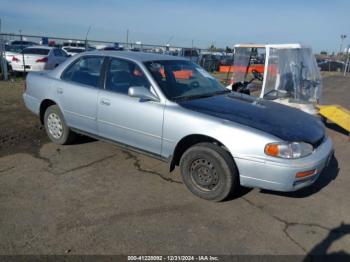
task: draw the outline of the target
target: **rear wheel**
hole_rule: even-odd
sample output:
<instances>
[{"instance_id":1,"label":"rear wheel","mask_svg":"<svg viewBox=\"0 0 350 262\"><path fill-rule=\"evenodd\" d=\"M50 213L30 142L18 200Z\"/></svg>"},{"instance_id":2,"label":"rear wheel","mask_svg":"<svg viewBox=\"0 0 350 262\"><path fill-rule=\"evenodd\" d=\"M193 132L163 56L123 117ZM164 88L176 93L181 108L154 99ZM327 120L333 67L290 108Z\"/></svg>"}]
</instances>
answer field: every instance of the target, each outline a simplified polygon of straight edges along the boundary
<instances>
[{"instance_id":1,"label":"rear wheel","mask_svg":"<svg viewBox=\"0 0 350 262\"><path fill-rule=\"evenodd\" d=\"M45 129L48 136L54 143L63 145L64 144L69 144L73 141L75 137L75 133L72 131L70 129L66 124L62 113L57 105L53 105L49 107L48 107L46 111L45 110L44 121Z\"/></svg>"},{"instance_id":2,"label":"rear wheel","mask_svg":"<svg viewBox=\"0 0 350 262\"><path fill-rule=\"evenodd\" d=\"M183 155L180 162L180 167L183 181L190 191L197 196L207 200L218 201L222 201L228 196L236 190L239 184L238 179L238 173L236 167L232 158L226 150L215 144L207 143L200 143L189 148Z\"/></svg>"}]
</instances>

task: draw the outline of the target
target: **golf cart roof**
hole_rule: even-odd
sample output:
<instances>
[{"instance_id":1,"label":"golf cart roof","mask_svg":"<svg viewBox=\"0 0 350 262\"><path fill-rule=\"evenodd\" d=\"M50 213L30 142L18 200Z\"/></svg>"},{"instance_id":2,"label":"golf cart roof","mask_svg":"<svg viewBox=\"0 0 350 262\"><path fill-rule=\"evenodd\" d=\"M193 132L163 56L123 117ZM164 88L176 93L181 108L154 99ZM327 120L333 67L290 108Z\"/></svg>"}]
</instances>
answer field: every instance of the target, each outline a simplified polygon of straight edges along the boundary
<instances>
[{"instance_id":1,"label":"golf cart roof","mask_svg":"<svg viewBox=\"0 0 350 262\"><path fill-rule=\"evenodd\" d=\"M307 47L307 46L302 45L298 43L293 43L289 44L237 44L233 46L236 48L267 48L284 49L304 48Z\"/></svg>"}]
</instances>

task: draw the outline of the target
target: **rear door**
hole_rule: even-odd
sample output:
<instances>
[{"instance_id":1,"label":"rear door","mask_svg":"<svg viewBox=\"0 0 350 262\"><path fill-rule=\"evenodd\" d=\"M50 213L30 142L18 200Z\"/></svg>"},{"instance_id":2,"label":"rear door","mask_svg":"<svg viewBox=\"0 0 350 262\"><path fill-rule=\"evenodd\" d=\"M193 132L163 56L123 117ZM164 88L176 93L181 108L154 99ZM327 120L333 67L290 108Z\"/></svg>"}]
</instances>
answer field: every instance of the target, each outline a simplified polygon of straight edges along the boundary
<instances>
[{"instance_id":1,"label":"rear door","mask_svg":"<svg viewBox=\"0 0 350 262\"><path fill-rule=\"evenodd\" d=\"M97 124L96 120L97 116L97 101L100 85L101 87L101 75L102 65L104 60L104 56L83 56L76 60L62 73L61 80L56 81L54 84L54 88L57 93L58 102L64 115L67 125L92 134L97 134Z\"/></svg>"},{"instance_id":2,"label":"rear door","mask_svg":"<svg viewBox=\"0 0 350 262\"><path fill-rule=\"evenodd\" d=\"M132 86L142 86L148 89L152 88L142 69L133 62L126 60L115 58L110 58L106 73L105 88L100 91L98 99L98 120L99 136L107 138L160 156L161 150L162 124L163 120L164 106L161 102L146 101L128 96L128 89Z\"/></svg>"}]
</instances>

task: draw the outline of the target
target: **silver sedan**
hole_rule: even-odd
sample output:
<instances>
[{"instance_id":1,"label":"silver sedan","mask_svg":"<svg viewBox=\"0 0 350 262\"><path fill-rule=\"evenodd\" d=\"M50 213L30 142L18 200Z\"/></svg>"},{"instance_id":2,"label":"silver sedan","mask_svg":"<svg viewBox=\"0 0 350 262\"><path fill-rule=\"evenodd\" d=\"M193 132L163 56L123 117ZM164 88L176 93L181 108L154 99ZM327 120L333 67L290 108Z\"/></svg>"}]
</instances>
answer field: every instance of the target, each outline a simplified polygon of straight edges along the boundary
<instances>
[{"instance_id":1,"label":"silver sedan","mask_svg":"<svg viewBox=\"0 0 350 262\"><path fill-rule=\"evenodd\" d=\"M201 198L217 201L223 200L240 186L255 187L281 191L293 191L312 184L317 179L333 152L331 139L325 134L324 125L313 117L298 110L269 101L254 98L227 90L214 78L199 66L179 57L135 52L101 51L85 53L72 57L51 72L29 74L26 81L26 88L23 98L28 109L38 115L52 141L59 144L71 143L77 133L109 141L132 150L139 151L168 162L172 171L176 165L180 166L183 181L190 191Z\"/></svg>"}]
</instances>

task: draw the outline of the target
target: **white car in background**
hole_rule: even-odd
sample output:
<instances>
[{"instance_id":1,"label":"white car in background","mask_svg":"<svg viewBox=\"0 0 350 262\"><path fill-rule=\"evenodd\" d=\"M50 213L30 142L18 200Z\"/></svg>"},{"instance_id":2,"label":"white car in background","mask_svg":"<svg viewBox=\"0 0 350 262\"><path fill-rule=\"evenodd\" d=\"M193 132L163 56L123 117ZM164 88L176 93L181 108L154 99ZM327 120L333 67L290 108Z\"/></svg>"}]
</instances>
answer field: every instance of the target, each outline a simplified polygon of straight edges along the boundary
<instances>
[{"instance_id":1,"label":"white car in background","mask_svg":"<svg viewBox=\"0 0 350 262\"><path fill-rule=\"evenodd\" d=\"M25 47L26 46L12 45L5 45L5 57L8 63L11 64L13 56L18 55Z\"/></svg>"},{"instance_id":2,"label":"white car in background","mask_svg":"<svg viewBox=\"0 0 350 262\"><path fill-rule=\"evenodd\" d=\"M62 50L58 48L45 46L31 46L23 49L21 53L12 57L11 65L13 71L21 72L40 71L52 69L56 67L67 59L68 55Z\"/></svg>"},{"instance_id":3,"label":"white car in background","mask_svg":"<svg viewBox=\"0 0 350 262\"><path fill-rule=\"evenodd\" d=\"M77 54L81 53L85 51L85 48L83 47L75 47L69 46L65 46L61 48L70 56L73 56Z\"/></svg>"}]
</instances>

